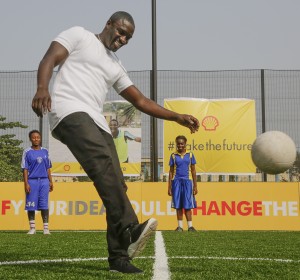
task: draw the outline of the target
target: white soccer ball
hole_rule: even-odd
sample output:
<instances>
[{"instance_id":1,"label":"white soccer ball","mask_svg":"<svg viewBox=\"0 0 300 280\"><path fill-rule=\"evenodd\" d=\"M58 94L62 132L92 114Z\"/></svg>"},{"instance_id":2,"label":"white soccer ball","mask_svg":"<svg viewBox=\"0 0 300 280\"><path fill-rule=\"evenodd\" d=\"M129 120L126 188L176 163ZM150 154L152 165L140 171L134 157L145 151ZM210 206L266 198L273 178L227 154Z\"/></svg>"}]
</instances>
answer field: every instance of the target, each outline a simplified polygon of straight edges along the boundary
<instances>
[{"instance_id":1,"label":"white soccer ball","mask_svg":"<svg viewBox=\"0 0 300 280\"><path fill-rule=\"evenodd\" d=\"M257 137L252 146L251 153L252 158L253 162L260 171L270 174L278 174L282 173L288 169L292 167L296 159L297 152L295 144L291 138L286 134L282 132L278 131L269 131L264 133Z\"/></svg>"}]
</instances>

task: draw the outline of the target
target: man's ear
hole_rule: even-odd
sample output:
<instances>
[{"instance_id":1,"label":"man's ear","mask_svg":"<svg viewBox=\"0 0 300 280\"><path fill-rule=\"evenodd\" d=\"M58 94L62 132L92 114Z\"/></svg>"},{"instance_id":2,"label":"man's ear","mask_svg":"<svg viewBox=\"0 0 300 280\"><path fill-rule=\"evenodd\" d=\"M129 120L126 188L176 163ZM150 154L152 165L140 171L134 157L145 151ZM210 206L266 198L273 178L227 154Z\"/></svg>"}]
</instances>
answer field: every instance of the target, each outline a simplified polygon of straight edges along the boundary
<instances>
[{"instance_id":1,"label":"man's ear","mask_svg":"<svg viewBox=\"0 0 300 280\"><path fill-rule=\"evenodd\" d=\"M108 26L112 25L112 23L111 19L109 19L106 24L106 26Z\"/></svg>"}]
</instances>

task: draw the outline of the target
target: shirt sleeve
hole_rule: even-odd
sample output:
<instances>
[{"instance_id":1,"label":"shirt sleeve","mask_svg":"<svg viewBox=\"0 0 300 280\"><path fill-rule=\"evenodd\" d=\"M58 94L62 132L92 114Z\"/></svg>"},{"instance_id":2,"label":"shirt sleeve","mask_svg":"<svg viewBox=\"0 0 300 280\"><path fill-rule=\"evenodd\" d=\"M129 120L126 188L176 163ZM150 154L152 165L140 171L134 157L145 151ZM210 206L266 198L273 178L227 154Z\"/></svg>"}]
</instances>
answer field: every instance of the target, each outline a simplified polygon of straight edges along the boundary
<instances>
[{"instance_id":1,"label":"shirt sleeve","mask_svg":"<svg viewBox=\"0 0 300 280\"><path fill-rule=\"evenodd\" d=\"M194 155L192 152L191 163L193 165L195 165L196 164L196 160Z\"/></svg>"},{"instance_id":2,"label":"shirt sleeve","mask_svg":"<svg viewBox=\"0 0 300 280\"><path fill-rule=\"evenodd\" d=\"M50 159L48 150L46 148L45 151L46 149L47 159L47 169L48 169L52 168L52 164Z\"/></svg>"},{"instance_id":3,"label":"shirt sleeve","mask_svg":"<svg viewBox=\"0 0 300 280\"><path fill-rule=\"evenodd\" d=\"M173 154L171 154L169 162L169 166L174 166L175 164L173 156Z\"/></svg>"},{"instance_id":4,"label":"shirt sleeve","mask_svg":"<svg viewBox=\"0 0 300 280\"><path fill-rule=\"evenodd\" d=\"M84 29L83 27L75 26L60 33L54 40L54 41L58 42L66 48L69 54L78 48L79 44L84 38Z\"/></svg>"},{"instance_id":5,"label":"shirt sleeve","mask_svg":"<svg viewBox=\"0 0 300 280\"><path fill-rule=\"evenodd\" d=\"M124 131L124 136L130 140L133 140L137 137L135 136L129 132L128 131Z\"/></svg>"},{"instance_id":6,"label":"shirt sleeve","mask_svg":"<svg viewBox=\"0 0 300 280\"><path fill-rule=\"evenodd\" d=\"M26 150L24 151L23 152L21 164L21 168L22 170L27 169L28 169L28 165L26 155L27 155L27 151Z\"/></svg>"},{"instance_id":7,"label":"shirt sleeve","mask_svg":"<svg viewBox=\"0 0 300 280\"><path fill-rule=\"evenodd\" d=\"M130 86L134 84L133 83L129 77L127 72L126 70L119 59L116 56L116 60L120 67L120 72L119 77L115 83L114 82L113 87L118 94L119 94L124 90Z\"/></svg>"},{"instance_id":8,"label":"shirt sleeve","mask_svg":"<svg viewBox=\"0 0 300 280\"><path fill-rule=\"evenodd\" d=\"M128 73L125 73L121 75L121 76L116 82L113 86L113 87L118 94L119 94L124 90L130 86L133 85L133 82L132 82L127 74Z\"/></svg>"}]
</instances>

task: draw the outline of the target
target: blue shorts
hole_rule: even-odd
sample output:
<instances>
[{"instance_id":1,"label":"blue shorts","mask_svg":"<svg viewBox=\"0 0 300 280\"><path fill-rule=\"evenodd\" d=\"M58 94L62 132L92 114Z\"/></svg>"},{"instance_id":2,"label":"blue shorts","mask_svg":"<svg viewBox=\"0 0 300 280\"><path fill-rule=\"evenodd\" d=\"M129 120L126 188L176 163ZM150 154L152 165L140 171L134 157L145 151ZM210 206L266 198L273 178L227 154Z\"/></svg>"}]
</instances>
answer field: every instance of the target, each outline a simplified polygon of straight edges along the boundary
<instances>
[{"instance_id":1,"label":"blue shorts","mask_svg":"<svg viewBox=\"0 0 300 280\"><path fill-rule=\"evenodd\" d=\"M181 209L192 209L197 207L196 204L195 198L193 194L193 185L192 180L186 179L176 179L172 180L172 208Z\"/></svg>"},{"instance_id":2,"label":"blue shorts","mask_svg":"<svg viewBox=\"0 0 300 280\"><path fill-rule=\"evenodd\" d=\"M30 191L31 192L26 194L26 199L25 210L30 211L40 210L44 210L48 209L48 203L50 187L50 183L48 178L41 178L39 179L28 179L28 182L30 186Z\"/></svg>"}]
</instances>

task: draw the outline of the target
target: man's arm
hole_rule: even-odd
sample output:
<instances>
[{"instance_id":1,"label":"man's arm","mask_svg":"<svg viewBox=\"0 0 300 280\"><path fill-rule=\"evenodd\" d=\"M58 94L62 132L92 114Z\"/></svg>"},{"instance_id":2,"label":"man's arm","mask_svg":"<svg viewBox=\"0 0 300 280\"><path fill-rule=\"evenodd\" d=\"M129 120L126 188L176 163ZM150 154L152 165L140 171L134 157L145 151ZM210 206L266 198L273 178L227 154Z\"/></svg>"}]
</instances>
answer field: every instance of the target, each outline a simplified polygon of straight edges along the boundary
<instances>
[{"instance_id":1,"label":"man's arm","mask_svg":"<svg viewBox=\"0 0 300 280\"><path fill-rule=\"evenodd\" d=\"M162 107L153 101L143 95L136 87L132 85L127 88L120 93L122 97L131 103L139 110L151 116L158 118L176 122L179 124L189 128L192 133L198 131L199 125L199 121L194 117L190 115L183 114L179 114L175 112L166 109Z\"/></svg>"},{"instance_id":2,"label":"man's arm","mask_svg":"<svg viewBox=\"0 0 300 280\"><path fill-rule=\"evenodd\" d=\"M53 69L62 62L68 57L68 53L67 49L57 42L53 41L50 46L39 65L37 77L37 91L32 101L32 109L39 117L43 117L43 114L47 112L47 111L51 111L51 98L49 92L49 83L53 73Z\"/></svg>"}]
</instances>

